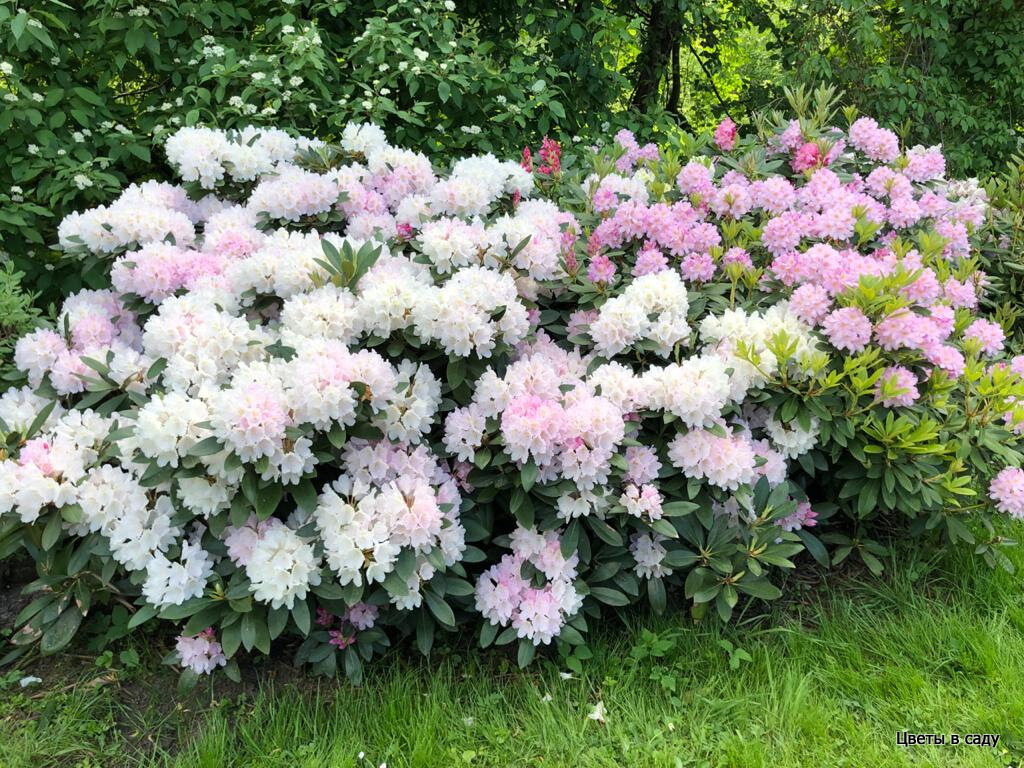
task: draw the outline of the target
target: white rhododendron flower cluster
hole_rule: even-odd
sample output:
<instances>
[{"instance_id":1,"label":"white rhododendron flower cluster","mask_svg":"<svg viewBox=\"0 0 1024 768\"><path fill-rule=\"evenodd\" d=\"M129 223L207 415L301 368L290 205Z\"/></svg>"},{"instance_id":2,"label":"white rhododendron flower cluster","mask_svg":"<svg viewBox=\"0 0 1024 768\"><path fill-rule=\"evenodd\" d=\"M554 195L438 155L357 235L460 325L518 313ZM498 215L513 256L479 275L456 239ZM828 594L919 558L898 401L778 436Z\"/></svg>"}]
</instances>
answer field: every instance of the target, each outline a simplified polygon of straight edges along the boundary
<instances>
[{"instance_id":1,"label":"white rhododendron flower cluster","mask_svg":"<svg viewBox=\"0 0 1024 768\"><path fill-rule=\"evenodd\" d=\"M348 125L336 146L270 129L182 128L163 147L181 182L132 184L111 204L68 217L59 228L62 248L107 263L111 287L69 296L52 327L19 339L13 359L26 381L1 395L0 531L77 552L135 599L142 616L209 621L178 641L179 661L200 675L222 665L242 646L266 651L282 632L303 637L298 659L330 673L339 662L350 672L403 633L428 650L436 632L476 619L484 644L519 641L522 661L540 644L577 645L602 604L621 607L642 597L661 610L670 585L727 618L740 595L771 597L769 577L805 548L820 559L817 504L853 499L861 515L914 503L933 511L951 507L928 478L948 472L944 489L980 484L944 453L933 413L949 413L969 378L991 403L970 412L1001 415L986 426L1015 436L1024 360L1002 361L1003 331L978 313L986 281L969 255L987 203L979 188L946 181L938 148L901 152L895 135L860 119L848 131L789 122L766 140L742 139L728 125L695 157L679 161L621 131L609 150L586 150L574 172L547 138L541 166L476 155L443 167L415 151L392 146L375 125ZM891 483L873 457L914 441L928 443ZM989 492L1003 510L1017 514L1015 474ZM762 150L740 162L725 156L755 145Z\"/></svg>"}]
</instances>

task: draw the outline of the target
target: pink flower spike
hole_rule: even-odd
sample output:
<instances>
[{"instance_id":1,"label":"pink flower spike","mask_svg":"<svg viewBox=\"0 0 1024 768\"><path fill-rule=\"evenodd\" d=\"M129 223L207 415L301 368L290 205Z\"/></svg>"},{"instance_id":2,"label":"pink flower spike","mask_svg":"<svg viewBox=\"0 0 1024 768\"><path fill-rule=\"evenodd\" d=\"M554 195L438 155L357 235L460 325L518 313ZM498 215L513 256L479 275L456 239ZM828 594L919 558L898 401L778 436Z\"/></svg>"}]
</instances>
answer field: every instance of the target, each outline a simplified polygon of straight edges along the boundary
<instances>
[{"instance_id":1,"label":"pink flower spike","mask_svg":"<svg viewBox=\"0 0 1024 768\"><path fill-rule=\"evenodd\" d=\"M727 117L719 123L714 132L714 139L719 149L726 152L730 151L735 147L737 135L737 127L731 118Z\"/></svg>"}]
</instances>

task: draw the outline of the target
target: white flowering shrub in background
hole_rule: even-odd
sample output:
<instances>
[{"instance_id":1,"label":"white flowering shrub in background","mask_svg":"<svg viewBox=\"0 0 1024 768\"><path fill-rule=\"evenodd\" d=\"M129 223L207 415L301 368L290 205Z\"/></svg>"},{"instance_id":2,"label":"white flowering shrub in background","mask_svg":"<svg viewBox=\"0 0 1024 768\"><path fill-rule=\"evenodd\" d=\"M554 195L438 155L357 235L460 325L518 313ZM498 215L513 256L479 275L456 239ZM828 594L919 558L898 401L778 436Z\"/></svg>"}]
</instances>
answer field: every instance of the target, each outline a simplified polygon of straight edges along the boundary
<instances>
[{"instance_id":1,"label":"white flowering shrub in background","mask_svg":"<svg viewBox=\"0 0 1024 768\"><path fill-rule=\"evenodd\" d=\"M473 628L483 645L517 643L520 664L549 644L578 669L588 625L605 611L644 601L660 612L670 600L728 620L741 600L779 597L778 578L804 550L824 565L856 554L872 572L881 570L879 531L899 530L970 542L991 564L1005 561L995 512L1024 517L1024 473L1016 446L1024 360L1002 360L1002 330L977 310L986 285L971 246L987 204L976 185L946 180L939 148L901 148L895 135L848 111L840 131L827 93L792 98L801 119L762 125L760 135L740 137L728 120L708 139L672 147L640 146L625 130L607 147L564 158L553 140L515 162L478 154L440 169L414 151L392 146L373 124L349 125L336 146L269 129L182 128L162 148L182 184L151 181L129 186L109 204L66 217L59 230L63 249L107 264L113 288L80 292L66 300L54 327L20 339L14 357L29 383L0 397L6 459L0 465L0 557L24 548L38 563L38 596L19 617L15 655L37 640L48 653L65 646L95 601L132 602L131 628L156 618L182 624L173 659L185 665L187 681L222 666L235 676L238 650L267 652L294 637L297 662L359 678L363 663L405 635L429 653L438 629Z\"/></svg>"}]
</instances>

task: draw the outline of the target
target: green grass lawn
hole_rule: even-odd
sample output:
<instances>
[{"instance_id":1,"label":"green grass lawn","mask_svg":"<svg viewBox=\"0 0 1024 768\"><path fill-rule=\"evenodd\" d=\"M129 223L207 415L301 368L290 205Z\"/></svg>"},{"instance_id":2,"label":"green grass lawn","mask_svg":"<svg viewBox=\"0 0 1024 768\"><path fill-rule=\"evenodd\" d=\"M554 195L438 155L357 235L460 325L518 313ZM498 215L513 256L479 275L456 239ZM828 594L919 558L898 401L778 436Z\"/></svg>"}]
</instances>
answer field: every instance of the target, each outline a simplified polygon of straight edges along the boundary
<instances>
[{"instance_id":1,"label":"green grass lawn","mask_svg":"<svg viewBox=\"0 0 1024 768\"><path fill-rule=\"evenodd\" d=\"M362 687L305 678L280 662L259 668L238 687L222 677L181 699L174 694L175 675L157 668L160 647L144 652L141 667L126 671L99 668L86 656L31 664L0 687L0 767L177 765L183 767L272 766L286 768L437 766L854 766L1010 766L1024 759L1024 596L1020 577L994 571L959 554L934 564L903 557L881 581L849 572L831 577L832 586L796 585L773 613L726 629L690 625L682 613L660 619L638 614L627 627L610 617L591 640L594 657L580 674L567 679L553 663L519 671L509 658L456 643L428 661L417 661L406 648L374 666ZM902 747L895 742L898 731L1001 734L998 747ZM24 674L39 674L44 683L21 690L17 680ZM602 702L605 722L589 717ZM1014 559L1024 569L1024 552Z\"/></svg>"}]
</instances>

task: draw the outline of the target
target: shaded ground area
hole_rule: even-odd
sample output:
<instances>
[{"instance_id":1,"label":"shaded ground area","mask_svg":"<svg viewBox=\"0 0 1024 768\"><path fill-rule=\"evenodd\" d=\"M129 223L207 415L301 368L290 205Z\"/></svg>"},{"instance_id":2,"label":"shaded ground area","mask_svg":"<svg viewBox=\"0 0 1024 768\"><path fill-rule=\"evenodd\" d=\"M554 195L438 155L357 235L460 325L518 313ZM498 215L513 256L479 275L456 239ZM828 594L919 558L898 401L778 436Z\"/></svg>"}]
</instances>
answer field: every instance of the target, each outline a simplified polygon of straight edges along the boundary
<instances>
[{"instance_id":1,"label":"shaded ground area","mask_svg":"<svg viewBox=\"0 0 1024 768\"><path fill-rule=\"evenodd\" d=\"M826 588L796 583L773 613L731 628L693 627L681 612L661 619L637 614L622 621L609 618L592 639L593 659L571 678L551 662L520 672L510 657L476 651L468 641L444 647L425 662L402 650L372 668L363 687L305 677L281 661L246 664L241 686L220 677L183 697L175 695L176 673L158 665L168 639L158 636L139 637L120 649L139 652L140 664L124 663L118 651L98 666L87 652L31 662L0 679L0 766L142 766L223 767L458 766L1011 766L1024 759L1024 600L1020 577L990 570L964 555L928 564L907 553L880 582L848 571ZM899 732L1000 734L998 747L900 747L895 736ZM22 689L17 681L31 673L44 682Z\"/></svg>"}]
</instances>

